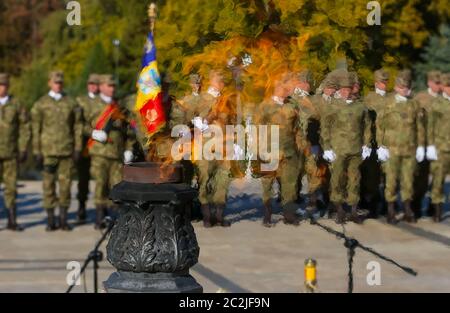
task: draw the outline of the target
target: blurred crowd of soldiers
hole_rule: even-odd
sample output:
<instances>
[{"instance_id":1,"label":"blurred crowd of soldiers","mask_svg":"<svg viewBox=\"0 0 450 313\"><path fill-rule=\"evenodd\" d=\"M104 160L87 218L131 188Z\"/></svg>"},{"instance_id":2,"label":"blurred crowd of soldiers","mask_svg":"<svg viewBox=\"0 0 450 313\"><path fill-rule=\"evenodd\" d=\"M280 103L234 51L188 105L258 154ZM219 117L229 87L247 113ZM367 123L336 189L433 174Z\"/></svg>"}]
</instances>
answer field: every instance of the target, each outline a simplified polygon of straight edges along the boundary
<instances>
[{"instance_id":1,"label":"blurred crowd of soldiers","mask_svg":"<svg viewBox=\"0 0 450 313\"><path fill-rule=\"evenodd\" d=\"M0 169L5 187L4 196L8 219L7 229L21 232L22 228L17 222L16 191L18 162L23 162L27 159L28 143L32 141L32 150L36 166L43 171L43 207L47 213L47 231L63 230L68 232L73 228L66 220L71 201L71 188L74 169L78 167L78 195L79 205L76 223L82 224L86 222L86 203L88 198L90 176L96 180L94 199L96 209L96 229L104 228L104 218L112 204L108 201L110 188L122 180L122 164L134 161L133 148L136 142L135 135L128 112L120 106L114 96L116 83L111 75L100 75L94 74L89 77L86 95L75 99L67 96L63 91L64 77L63 72L52 72L49 76L49 92L37 101L29 112L8 92L9 78L7 74L0 74ZM55 208L59 208L59 221L55 216Z\"/></svg>"},{"instance_id":2,"label":"blurred crowd of soldiers","mask_svg":"<svg viewBox=\"0 0 450 313\"><path fill-rule=\"evenodd\" d=\"M423 199L429 188L429 176L432 176L431 190L432 214L434 222L442 221L445 177L450 173L450 132L448 118L450 111L450 73L428 72L428 89L413 95L411 88L412 75L410 70L399 70L392 93L388 89L389 73L381 68L374 73L375 89L362 98L358 75L343 66L328 74L313 95L312 75L308 70L284 74L275 84L268 97L259 104L244 103L241 114L255 125L279 125L279 167L266 173L258 166L264 159L252 160L253 177L260 179L263 187L264 216L263 226L272 226L273 198L281 202L285 224L298 225L301 220L300 189L307 189L306 213L328 212L328 216L340 224L350 221L361 224L367 216L377 216L385 207L387 223L396 224L401 219L413 224L421 213ZM170 129L177 125L187 125L206 134L209 125L227 126L242 122L236 118L236 103L222 93L226 85L222 70L212 70L206 80L196 73L190 76L191 93L180 99L172 98L164 85L164 100L169 118L167 131L159 133L145 153L142 148L144 137L139 131L139 122L132 111L136 97L130 96L121 103L115 99L115 82L112 76L92 74L89 78L86 95L73 99L63 94L64 78L62 72L51 72L49 78L49 92L35 103L29 113L9 92L9 76L0 73L0 176L4 184L4 197L8 220L7 229L18 231L16 201L18 164L27 160L28 144L32 141L32 153L43 174L43 206L48 215L47 230L72 230L66 216L70 207L72 177L76 168L78 175L78 202L77 224L85 223L90 178L95 179L96 228L104 229L104 218L114 206L108 199L110 188L121 181L123 164L146 160L165 162L169 158L171 138ZM230 160L182 161L186 174L186 181L199 190L198 207L205 227L231 225L224 217L228 189L232 179L240 175L244 162ZM55 208L59 208L59 221L55 216ZM208 81L204 89L203 79Z\"/></svg>"}]
</instances>

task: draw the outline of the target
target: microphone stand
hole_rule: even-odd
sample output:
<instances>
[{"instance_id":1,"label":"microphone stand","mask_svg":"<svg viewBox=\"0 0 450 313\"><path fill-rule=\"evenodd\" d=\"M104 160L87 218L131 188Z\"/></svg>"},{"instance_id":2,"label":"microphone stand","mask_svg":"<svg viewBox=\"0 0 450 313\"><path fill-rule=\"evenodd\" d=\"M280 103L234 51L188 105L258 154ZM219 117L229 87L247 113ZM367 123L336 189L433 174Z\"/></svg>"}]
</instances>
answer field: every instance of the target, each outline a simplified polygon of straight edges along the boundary
<instances>
[{"instance_id":1,"label":"microphone stand","mask_svg":"<svg viewBox=\"0 0 450 313\"><path fill-rule=\"evenodd\" d=\"M66 293L70 293L73 289L75 287L75 283L83 274L91 261L93 262L94 282L94 293L98 293L98 270L99 268L98 263L103 261L103 254L101 250L100 252L100 247L112 230L115 224L115 221L109 217L104 220L107 225L107 227L105 231L100 239L96 244L93 250L89 253L87 258L86 258L82 267L73 284L67 289Z\"/></svg>"},{"instance_id":2,"label":"microphone stand","mask_svg":"<svg viewBox=\"0 0 450 313\"><path fill-rule=\"evenodd\" d=\"M315 225L329 233L335 235L339 239L343 239L345 248L347 248L348 264L349 271L348 274L348 293L353 293L353 260L355 253L356 248L359 248L374 255L379 258L398 267L407 273L414 276L418 274L414 269L401 265L395 261L379 253L371 248L365 246L355 239L347 236L343 233L335 230L318 222L313 216L312 214L309 214L309 217L311 225Z\"/></svg>"}]
</instances>

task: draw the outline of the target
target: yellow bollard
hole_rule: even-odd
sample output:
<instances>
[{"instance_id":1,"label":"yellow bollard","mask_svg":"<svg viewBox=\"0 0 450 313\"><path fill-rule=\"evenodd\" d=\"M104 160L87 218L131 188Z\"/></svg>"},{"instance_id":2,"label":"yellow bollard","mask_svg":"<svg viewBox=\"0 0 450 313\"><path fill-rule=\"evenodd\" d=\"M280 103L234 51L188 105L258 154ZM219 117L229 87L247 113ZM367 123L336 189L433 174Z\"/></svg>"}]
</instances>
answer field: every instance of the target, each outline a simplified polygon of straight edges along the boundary
<instances>
[{"instance_id":1,"label":"yellow bollard","mask_svg":"<svg viewBox=\"0 0 450 313\"><path fill-rule=\"evenodd\" d=\"M309 293L314 293L317 288L317 262L313 259L306 259L305 262L304 272L305 280L305 284L306 292Z\"/></svg>"}]
</instances>

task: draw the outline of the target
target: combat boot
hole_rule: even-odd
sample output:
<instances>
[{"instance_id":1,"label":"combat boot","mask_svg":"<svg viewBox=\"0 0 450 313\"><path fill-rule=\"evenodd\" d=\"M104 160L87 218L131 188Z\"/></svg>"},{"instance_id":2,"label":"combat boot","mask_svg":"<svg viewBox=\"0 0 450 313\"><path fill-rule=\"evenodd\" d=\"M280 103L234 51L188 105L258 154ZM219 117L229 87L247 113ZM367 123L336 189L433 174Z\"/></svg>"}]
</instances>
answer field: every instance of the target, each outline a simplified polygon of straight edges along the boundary
<instances>
[{"instance_id":1,"label":"combat boot","mask_svg":"<svg viewBox=\"0 0 450 313\"><path fill-rule=\"evenodd\" d=\"M77 225L82 225L86 224L87 217L86 210L86 203L84 202L80 202L79 205L79 207L77 215Z\"/></svg>"},{"instance_id":2,"label":"combat boot","mask_svg":"<svg viewBox=\"0 0 450 313\"><path fill-rule=\"evenodd\" d=\"M7 228L8 230L20 232L24 230L21 226L17 224L17 209L18 208L14 207L10 209L6 209L6 210L8 217L8 221Z\"/></svg>"},{"instance_id":3,"label":"combat boot","mask_svg":"<svg viewBox=\"0 0 450 313\"><path fill-rule=\"evenodd\" d=\"M396 218L395 206L394 202L390 202L389 201L387 211L388 209L387 216L387 223L393 225L397 224L398 222L398 220Z\"/></svg>"},{"instance_id":4,"label":"combat boot","mask_svg":"<svg viewBox=\"0 0 450 313\"><path fill-rule=\"evenodd\" d=\"M299 226L300 224L300 220L296 214L297 205L292 203L289 203L283 207L284 220L284 224Z\"/></svg>"},{"instance_id":5,"label":"combat boot","mask_svg":"<svg viewBox=\"0 0 450 313\"><path fill-rule=\"evenodd\" d=\"M335 203L335 205L334 205L336 209L337 213L335 222L338 224L345 224L346 218L346 213L344 209L342 204L340 203Z\"/></svg>"},{"instance_id":6,"label":"combat boot","mask_svg":"<svg viewBox=\"0 0 450 313\"><path fill-rule=\"evenodd\" d=\"M67 217L68 209L67 207L60 207L60 229L64 231L72 231L72 227L67 223L68 215Z\"/></svg>"},{"instance_id":7,"label":"combat boot","mask_svg":"<svg viewBox=\"0 0 450 313\"><path fill-rule=\"evenodd\" d=\"M363 223L363 219L359 216L357 209L357 205L353 205L351 209L351 213L350 220L355 223L357 224L361 224Z\"/></svg>"},{"instance_id":8,"label":"combat boot","mask_svg":"<svg viewBox=\"0 0 450 313\"><path fill-rule=\"evenodd\" d=\"M96 218L95 229L97 230L101 230L106 228L105 221L104 223L105 215L105 207L100 205L98 206L96 206Z\"/></svg>"},{"instance_id":9,"label":"combat boot","mask_svg":"<svg viewBox=\"0 0 450 313\"><path fill-rule=\"evenodd\" d=\"M47 211L47 224L46 231L48 232L52 232L57 230L58 228L56 225L55 218L54 209L50 209L48 210Z\"/></svg>"},{"instance_id":10,"label":"combat boot","mask_svg":"<svg viewBox=\"0 0 450 313\"><path fill-rule=\"evenodd\" d=\"M203 217L203 224L205 228L211 228L212 226L211 219L211 215L210 206L207 204L202 204L201 206L201 210Z\"/></svg>"},{"instance_id":11,"label":"combat boot","mask_svg":"<svg viewBox=\"0 0 450 313\"><path fill-rule=\"evenodd\" d=\"M404 203L404 207L405 211L404 220L409 223L416 223L417 221L414 213L411 208L411 201L405 201Z\"/></svg>"},{"instance_id":12,"label":"combat boot","mask_svg":"<svg viewBox=\"0 0 450 313\"><path fill-rule=\"evenodd\" d=\"M231 225L231 223L225 220L224 217L224 213L225 205L220 204L222 205L216 205L216 217L217 225L224 227L230 227Z\"/></svg>"},{"instance_id":13,"label":"combat boot","mask_svg":"<svg viewBox=\"0 0 450 313\"><path fill-rule=\"evenodd\" d=\"M271 202L270 200L265 203L265 209L263 222L263 226L270 228L272 225L272 209Z\"/></svg>"},{"instance_id":14,"label":"combat boot","mask_svg":"<svg viewBox=\"0 0 450 313\"><path fill-rule=\"evenodd\" d=\"M435 207L433 217L433 221L437 223L440 223L442 220L442 204L440 203L441 204L436 204Z\"/></svg>"}]
</instances>

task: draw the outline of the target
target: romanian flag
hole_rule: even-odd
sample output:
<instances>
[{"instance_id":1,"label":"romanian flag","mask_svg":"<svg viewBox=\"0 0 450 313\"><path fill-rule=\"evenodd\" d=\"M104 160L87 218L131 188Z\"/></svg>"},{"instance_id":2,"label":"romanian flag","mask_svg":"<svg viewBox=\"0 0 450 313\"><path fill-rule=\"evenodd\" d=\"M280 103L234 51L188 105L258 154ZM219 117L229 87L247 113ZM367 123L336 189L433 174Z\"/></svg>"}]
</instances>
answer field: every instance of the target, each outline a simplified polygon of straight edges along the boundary
<instances>
[{"instance_id":1,"label":"romanian flag","mask_svg":"<svg viewBox=\"0 0 450 313\"><path fill-rule=\"evenodd\" d=\"M147 139L150 138L162 128L166 125L166 120L165 111L163 106L163 102L160 72L159 74L156 58L156 48L154 42L153 34L149 33L145 47L142 63L142 69L137 84L138 91L136 100L135 111L140 115Z\"/></svg>"}]
</instances>

